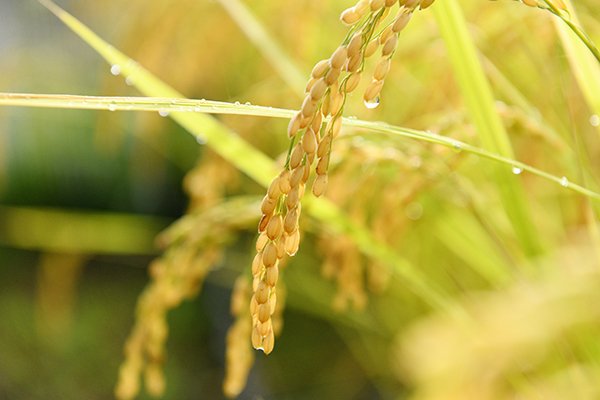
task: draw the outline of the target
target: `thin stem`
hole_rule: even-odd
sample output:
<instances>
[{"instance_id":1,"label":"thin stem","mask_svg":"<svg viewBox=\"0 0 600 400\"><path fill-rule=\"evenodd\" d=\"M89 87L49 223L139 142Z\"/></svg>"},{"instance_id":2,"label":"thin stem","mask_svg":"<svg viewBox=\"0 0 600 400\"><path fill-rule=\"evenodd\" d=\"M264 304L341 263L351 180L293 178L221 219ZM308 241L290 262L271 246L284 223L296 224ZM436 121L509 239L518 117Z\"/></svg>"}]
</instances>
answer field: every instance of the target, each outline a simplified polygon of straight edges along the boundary
<instances>
[{"instance_id":1,"label":"thin stem","mask_svg":"<svg viewBox=\"0 0 600 400\"><path fill-rule=\"evenodd\" d=\"M204 100L195 100L168 98L138 97L107 97L64 95L0 93L0 106L19 106L53 108L128 111L146 111L157 112L163 110L176 113L181 112L259 116L277 118L290 118L296 111L271 107ZM439 134L394 126L380 122L365 121L352 118L343 118L343 125L349 126L400 138L410 138L460 150L513 167L517 167L532 174L559 184L566 188L588 197L596 201L600 201L600 194L575 183L569 182L565 185L564 177L559 177L521 162Z\"/></svg>"},{"instance_id":2,"label":"thin stem","mask_svg":"<svg viewBox=\"0 0 600 400\"><path fill-rule=\"evenodd\" d=\"M578 26L568 19L564 17L562 12L549 0L542 0L548 6L548 10L550 11L559 18L567 24L571 30L575 33L591 52L599 63L600 61L600 52L593 42L585 32Z\"/></svg>"}]
</instances>

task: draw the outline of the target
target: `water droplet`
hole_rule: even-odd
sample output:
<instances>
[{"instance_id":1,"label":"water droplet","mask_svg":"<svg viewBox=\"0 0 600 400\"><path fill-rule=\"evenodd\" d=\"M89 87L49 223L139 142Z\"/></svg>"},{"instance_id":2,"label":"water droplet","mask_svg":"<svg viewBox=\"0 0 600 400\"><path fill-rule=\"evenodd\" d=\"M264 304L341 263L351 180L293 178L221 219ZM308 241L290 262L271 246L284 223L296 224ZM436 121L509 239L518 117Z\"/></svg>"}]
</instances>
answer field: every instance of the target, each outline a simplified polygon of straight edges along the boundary
<instances>
[{"instance_id":1,"label":"water droplet","mask_svg":"<svg viewBox=\"0 0 600 400\"><path fill-rule=\"evenodd\" d=\"M523 170L522 168L517 166L513 166L512 169L512 173L516 175L517 175L521 174Z\"/></svg>"},{"instance_id":2,"label":"water droplet","mask_svg":"<svg viewBox=\"0 0 600 400\"><path fill-rule=\"evenodd\" d=\"M560 180L560 185L564 187L568 187L569 183L569 181L567 177L563 176Z\"/></svg>"},{"instance_id":3,"label":"water droplet","mask_svg":"<svg viewBox=\"0 0 600 400\"><path fill-rule=\"evenodd\" d=\"M238 101L237 100L234 104L234 105L239 106L241 103Z\"/></svg>"},{"instance_id":4,"label":"water droplet","mask_svg":"<svg viewBox=\"0 0 600 400\"><path fill-rule=\"evenodd\" d=\"M405 211L406 216L411 220L415 221L420 219L422 217L423 213L423 206L418 202L412 202L406 206Z\"/></svg>"},{"instance_id":5,"label":"water droplet","mask_svg":"<svg viewBox=\"0 0 600 400\"><path fill-rule=\"evenodd\" d=\"M206 138L201 134L197 134L196 136L196 140L198 144L203 145L205 145L207 142Z\"/></svg>"},{"instance_id":6,"label":"water droplet","mask_svg":"<svg viewBox=\"0 0 600 400\"><path fill-rule=\"evenodd\" d=\"M410 156L409 163L410 167L414 169L417 169L421 167L422 165L422 160L419 156L415 155L411 157Z\"/></svg>"},{"instance_id":7,"label":"water droplet","mask_svg":"<svg viewBox=\"0 0 600 400\"><path fill-rule=\"evenodd\" d=\"M594 127L599 127L600 125L600 116L596 114L592 114L589 119L589 123Z\"/></svg>"},{"instance_id":8,"label":"water droplet","mask_svg":"<svg viewBox=\"0 0 600 400\"><path fill-rule=\"evenodd\" d=\"M246 106L250 106L252 104L250 102L246 102L244 103Z\"/></svg>"},{"instance_id":9,"label":"water droplet","mask_svg":"<svg viewBox=\"0 0 600 400\"><path fill-rule=\"evenodd\" d=\"M129 76L127 77L126 77L125 81L126 85L131 86L134 84L133 78Z\"/></svg>"},{"instance_id":10,"label":"water droplet","mask_svg":"<svg viewBox=\"0 0 600 400\"><path fill-rule=\"evenodd\" d=\"M378 96L373 99L368 101L366 99L364 102L365 107L369 109L373 109L378 107L380 103L380 99L379 96Z\"/></svg>"},{"instance_id":11,"label":"water droplet","mask_svg":"<svg viewBox=\"0 0 600 400\"><path fill-rule=\"evenodd\" d=\"M459 142L456 141L452 143L452 146L455 152L459 152L462 151L462 144Z\"/></svg>"},{"instance_id":12,"label":"water droplet","mask_svg":"<svg viewBox=\"0 0 600 400\"><path fill-rule=\"evenodd\" d=\"M159 114L161 117L165 117L169 116L169 111L165 110L159 110Z\"/></svg>"},{"instance_id":13,"label":"water droplet","mask_svg":"<svg viewBox=\"0 0 600 400\"><path fill-rule=\"evenodd\" d=\"M121 71L121 67L117 64L115 64L111 66L110 71L112 75L116 76L120 75Z\"/></svg>"},{"instance_id":14,"label":"water droplet","mask_svg":"<svg viewBox=\"0 0 600 400\"><path fill-rule=\"evenodd\" d=\"M111 102L108 106L109 111L115 111L117 108L116 104L113 102Z\"/></svg>"}]
</instances>

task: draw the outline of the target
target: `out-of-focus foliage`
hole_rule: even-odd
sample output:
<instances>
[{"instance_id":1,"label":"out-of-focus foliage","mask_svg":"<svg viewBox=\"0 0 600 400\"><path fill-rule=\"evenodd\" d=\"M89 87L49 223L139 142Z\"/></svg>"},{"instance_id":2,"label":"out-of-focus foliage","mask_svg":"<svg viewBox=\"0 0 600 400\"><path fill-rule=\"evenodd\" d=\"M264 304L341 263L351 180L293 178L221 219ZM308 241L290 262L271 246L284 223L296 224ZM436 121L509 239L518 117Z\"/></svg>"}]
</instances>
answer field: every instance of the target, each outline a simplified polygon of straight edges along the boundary
<instances>
[{"instance_id":1,"label":"out-of-focus foliage","mask_svg":"<svg viewBox=\"0 0 600 400\"><path fill-rule=\"evenodd\" d=\"M327 196L353 220L414 265L457 312L437 311L407 288L405 281L380 261L364 256L351 238L332 231L324 222L302 217L302 247L281 272L287 292L283 331L271 356L258 353L242 398L430 399L597 398L600 390L597 298L600 245L595 202L565 188L503 165L510 180L524 188L524 204L531 220L530 241L540 243L538 252L529 252L513 230L499 186L506 183L491 172L490 161L425 142L393 140L364 131L347 130L334 143ZM165 370L167 398L221 398L225 366L226 331L232 323L228 300L237 277L248 273L254 252L255 225L262 188L158 113L101 112L0 107L0 282L0 398L111 398L136 310L136 300L148 281L146 267L161 250L166 255L149 270L156 286L149 286L138 309L160 344L168 328L167 349L148 350L151 365ZM494 96L493 110L501 119L517 159L594 189L598 188L600 112L585 84L599 82L593 68L580 75L548 12L510 1L457 0ZM86 2L73 0L58 2L99 35L186 96L297 109L303 98L264 56L264 47L249 40L219 2L199 0ZM434 6L416 14L402 35L377 109L365 109L360 94L349 96L344 115L435 132L485 148L460 81L455 78L447 37L442 38ZM0 2L0 91L128 96L140 94L37 2ZM248 7L292 64L307 77L315 62L330 55L346 34L338 13L353 4L343 1L304 0L293 2L247 2ZM286 124L283 120L230 115L217 118L252 145L279 161L287 150ZM575 4L580 23L593 42L600 43L600 10L594 0L582 0ZM195 256L217 246L221 255L207 275L202 268L193 282L179 281ZM198 297L172 310L164 325L152 325L161 314L202 288ZM145 371L150 391L160 392L161 378ZM154 246L150 240L172 222Z\"/></svg>"}]
</instances>

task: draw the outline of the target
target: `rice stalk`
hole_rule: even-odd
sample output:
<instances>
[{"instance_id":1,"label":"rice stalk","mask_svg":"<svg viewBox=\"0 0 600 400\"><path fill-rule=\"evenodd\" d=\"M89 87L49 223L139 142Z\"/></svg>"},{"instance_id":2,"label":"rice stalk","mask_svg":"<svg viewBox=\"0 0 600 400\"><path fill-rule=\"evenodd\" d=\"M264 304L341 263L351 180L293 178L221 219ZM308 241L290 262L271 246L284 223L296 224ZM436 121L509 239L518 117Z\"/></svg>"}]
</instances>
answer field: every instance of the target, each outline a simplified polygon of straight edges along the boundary
<instances>
[{"instance_id":1,"label":"rice stalk","mask_svg":"<svg viewBox=\"0 0 600 400\"><path fill-rule=\"evenodd\" d=\"M559 35L562 44L565 51L571 68L577 80L580 89L594 116L595 115L600 115L600 59L594 59L584 47L578 36L555 19L554 24L555 28ZM565 2L570 18L575 24L579 24L578 18L575 9L569 0ZM600 133L600 123L596 127Z\"/></svg>"},{"instance_id":2,"label":"rice stalk","mask_svg":"<svg viewBox=\"0 0 600 400\"><path fill-rule=\"evenodd\" d=\"M596 61L600 63L600 51L595 44L580 26L579 22L574 14L574 7L571 5L569 0L539 0L536 6L545 9L549 11L563 21L577 37L588 49L592 54L596 60Z\"/></svg>"},{"instance_id":3,"label":"rice stalk","mask_svg":"<svg viewBox=\"0 0 600 400\"><path fill-rule=\"evenodd\" d=\"M394 274L406 281L408 286L429 305L435 308L445 309L459 319L465 316L458 310L448 307L447 296L430 282L409 262L387 246L379 242L362 226L351 221L332 203L323 199L306 198L304 203L309 213L317 219L326 223L329 229L350 236L364 254L380 260L391 267ZM204 143L260 184L268 187L271 176L276 175L276 167L267 157L250 146L238 136L209 116L198 113L174 112L168 115ZM120 72L145 94L152 96L179 98L183 97L139 65L105 42L72 16L49 1L42 2L64 23L107 60L112 65L120 65ZM108 103L105 108L115 111L115 105ZM308 111L308 105L304 111Z\"/></svg>"}]
</instances>

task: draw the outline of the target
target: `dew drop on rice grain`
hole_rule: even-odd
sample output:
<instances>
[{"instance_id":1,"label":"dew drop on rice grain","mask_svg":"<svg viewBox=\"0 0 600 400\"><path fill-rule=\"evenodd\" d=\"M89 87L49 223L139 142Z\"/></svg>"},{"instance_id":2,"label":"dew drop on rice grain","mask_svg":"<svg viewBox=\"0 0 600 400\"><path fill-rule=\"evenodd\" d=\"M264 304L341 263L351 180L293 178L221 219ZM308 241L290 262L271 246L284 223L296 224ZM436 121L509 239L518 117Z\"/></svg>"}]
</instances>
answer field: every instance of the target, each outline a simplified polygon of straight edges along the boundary
<instances>
[{"instance_id":1,"label":"dew drop on rice grain","mask_svg":"<svg viewBox=\"0 0 600 400\"><path fill-rule=\"evenodd\" d=\"M380 103L380 97L378 96L370 100L364 100L364 104L366 108L371 109L373 109L378 107Z\"/></svg>"}]
</instances>

